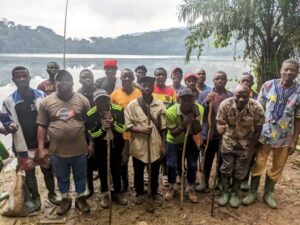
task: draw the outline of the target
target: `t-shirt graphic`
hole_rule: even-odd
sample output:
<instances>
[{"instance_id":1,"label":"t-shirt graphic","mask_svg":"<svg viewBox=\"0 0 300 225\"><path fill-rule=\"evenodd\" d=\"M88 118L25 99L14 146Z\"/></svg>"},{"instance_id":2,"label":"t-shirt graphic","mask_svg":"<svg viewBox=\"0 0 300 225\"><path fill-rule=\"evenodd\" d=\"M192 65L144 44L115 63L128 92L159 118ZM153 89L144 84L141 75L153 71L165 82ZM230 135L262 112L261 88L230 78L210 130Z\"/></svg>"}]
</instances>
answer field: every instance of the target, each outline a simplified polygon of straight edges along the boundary
<instances>
[{"instance_id":1,"label":"t-shirt graphic","mask_svg":"<svg viewBox=\"0 0 300 225\"><path fill-rule=\"evenodd\" d=\"M59 109L56 115L57 118L64 121L68 120L76 116L74 115L76 114L74 110L72 109L64 108L60 108L62 109Z\"/></svg>"}]
</instances>

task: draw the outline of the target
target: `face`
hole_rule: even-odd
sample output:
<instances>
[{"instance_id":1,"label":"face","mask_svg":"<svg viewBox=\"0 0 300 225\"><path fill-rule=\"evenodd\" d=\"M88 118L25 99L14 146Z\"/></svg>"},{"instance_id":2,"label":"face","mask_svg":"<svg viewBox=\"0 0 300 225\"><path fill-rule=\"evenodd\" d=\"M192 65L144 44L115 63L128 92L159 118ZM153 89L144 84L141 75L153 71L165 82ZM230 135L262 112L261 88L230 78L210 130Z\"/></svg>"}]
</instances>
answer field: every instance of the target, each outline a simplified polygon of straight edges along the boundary
<instances>
[{"instance_id":1,"label":"face","mask_svg":"<svg viewBox=\"0 0 300 225\"><path fill-rule=\"evenodd\" d=\"M27 71L25 70L16 70L13 75L13 78L12 79L15 84L17 87L17 89L24 89L29 88L30 78L30 77Z\"/></svg>"},{"instance_id":2,"label":"face","mask_svg":"<svg viewBox=\"0 0 300 225\"><path fill-rule=\"evenodd\" d=\"M297 76L298 73L296 65L295 65L291 63L284 63L281 68L280 72L281 76L281 79L287 83L292 83Z\"/></svg>"},{"instance_id":3,"label":"face","mask_svg":"<svg viewBox=\"0 0 300 225\"><path fill-rule=\"evenodd\" d=\"M190 77L185 80L186 87L191 89L193 92L196 88L197 78L193 77Z\"/></svg>"},{"instance_id":4,"label":"face","mask_svg":"<svg viewBox=\"0 0 300 225\"><path fill-rule=\"evenodd\" d=\"M204 84L204 83L206 79L206 75L204 71L203 70L199 70L201 71L198 71L197 76L198 80L196 81L199 83Z\"/></svg>"},{"instance_id":5,"label":"face","mask_svg":"<svg viewBox=\"0 0 300 225\"><path fill-rule=\"evenodd\" d=\"M183 96L179 98L180 105L180 109L182 112L182 113L186 114L192 111L194 106L194 98L195 100L194 96L193 96L187 95L189 96Z\"/></svg>"},{"instance_id":6,"label":"face","mask_svg":"<svg viewBox=\"0 0 300 225\"><path fill-rule=\"evenodd\" d=\"M98 111L101 112L106 112L110 111L110 98L109 98L106 96L102 96L98 98L97 98L95 102L95 104L97 108Z\"/></svg>"},{"instance_id":7,"label":"face","mask_svg":"<svg viewBox=\"0 0 300 225\"><path fill-rule=\"evenodd\" d=\"M164 86L167 78L167 75L165 71L163 70L156 70L155 75L156 84L159 86Z\"/></svg>"},{"instance_id":8,"label":"face","mask_svg":"<svg viewBox=\"0 0 300 225\"><path fill-rule=\"evenodd\" d=\"M132 84L134 80L134 76L132 72L130 71L122 71L121 76L122 86L124 89L131 88L132 86Z\"/></svg>"},{"instance_id":9,"label":"face","mask_svg":"<svg viewBox=\"0 0 300 225\"><path fill-rule=\"evenodd\" d=\"M118 68L116 67L109 67L105 69L105 73L108 78L115 78L116 73Z\"/></svg>"},{"instance_id":10,"label":"face","mask_svg":"<svg viewBox=\"0 0 300 225\"><path fill-rule=\"evenodd\" d=\"M94 77L92 73L88 71L84 71L84 72L80 74L80 78L79 82L81 83L83 87L90 87L94 82Z\"/></svg>"},{"instance_id":11,"label":"face","mask_svg":"<svg viewBox=\"0 0 300 225\"><path fill-rule=\"evenodd\" d=\"M141 79L139 78L146 76L146 72L142 69L137 69L136 73L135 71L135 77L136 75L137 79Z\"/></svg>"},{"instance_id":12,"label":"face","mask_svg":"<svg viewBox=\"0 0 300 225\"><path fill-rule=\"evenodd\" d=\"M225 74L221 73L217 73L214 75L214 79L213 79L215 87L218 88L225 88L227 81L227 76Z\"/></svg>"},{"instance_id":13,"label":"face","mask_svg":"<svg viewBox=\"0 0 300 225\"><path fill-rule=\"evenodd\" d=\"M243 109L246 105L248 103L249 97L249 92L247 90L241 89L240 90L236 90L234 94L234 100L236 105L238 109Z\"/></svg>"},{"instance_id":14,"label":"face","mask_svg":"<svg viewBox=\"0 0 300 225\"><path fill-rule=\"evenodd\" d=\"M154 87L154 83L148 82L143 82L145 83L141 83L141 88L142 94L147 95L152 95Z\"/></svg>"},{"instance_id":15,"label":"face","mask_svg":"<svg viewBox=\"0 0 300 225\"><path fill-rule=\"evenodd\" d=\"M67 96L73 92L73 81L69 79L71 78L66 77L62 77L59 81L55 81L55 83L56 89L59 95L62 96Z\"/></svg>"},{"instance_id":16,"label":"face","mask_svg":"<svg viewBox=\"0 0 300 225\"><path fill-rule=\"evenodd\" d=\"M246 75L242 75L240 82L240 83L245 85L249 87L251 90L252 85L254 84L252 76Z\"/></svg>"},{"instance_id":17,"label":"face","mask_svg":"<svg viewBox=\"0 0 300 225\"><path fill-rule=\"evenodd\" d=\"M58 72L59 68L59 65L56 63L50 63L47 65L47 69L46 70L49 75L49 76L54 77L54 75Z\"/></svg>"},{"instance_id":18,"label":"face","mask_svg":"<svg viewBox=\"0 0 300 225\"><path fill-rule=\"evenodd\" d=\"M180 83L182 79L183 75L180 71L176 71L172 73L171 78L173 81L174 82Z\"/></svg>"}]
</instances>

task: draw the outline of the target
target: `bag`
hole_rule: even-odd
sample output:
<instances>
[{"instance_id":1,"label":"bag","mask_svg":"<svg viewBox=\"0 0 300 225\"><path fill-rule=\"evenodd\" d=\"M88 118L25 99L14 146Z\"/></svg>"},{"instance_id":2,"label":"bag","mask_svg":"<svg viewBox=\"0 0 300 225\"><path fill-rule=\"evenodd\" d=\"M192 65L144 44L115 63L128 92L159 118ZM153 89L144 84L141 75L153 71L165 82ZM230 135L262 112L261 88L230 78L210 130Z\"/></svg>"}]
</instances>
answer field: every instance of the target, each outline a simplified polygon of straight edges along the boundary
<instances>
[{"instance_id":1,"label":"bag","mask_svg":"<svg viewBox=\"0 0 300 225\"><path fill-rule=\"evenodd\" d=\"M23 171L20 171L16 172L15 178L11 189L10 190L8 204L6 208L2 213L2 216L13 217L17 216L18 217L25 217L27 216L35 210L35 207L30 197L29 191L26 185L25 180L25 172Z\"/></svg>"}]
</instances>

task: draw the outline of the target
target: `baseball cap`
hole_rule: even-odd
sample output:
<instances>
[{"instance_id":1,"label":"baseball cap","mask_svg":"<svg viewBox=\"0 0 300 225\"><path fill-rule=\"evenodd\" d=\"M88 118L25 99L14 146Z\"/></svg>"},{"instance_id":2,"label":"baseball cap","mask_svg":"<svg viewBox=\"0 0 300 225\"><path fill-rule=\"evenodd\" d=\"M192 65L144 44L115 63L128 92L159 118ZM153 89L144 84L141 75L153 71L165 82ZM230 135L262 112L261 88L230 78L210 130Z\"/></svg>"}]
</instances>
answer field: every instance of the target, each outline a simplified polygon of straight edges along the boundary
<instances>
[{"instance_id":1,"label":"baseball cap","mask_svg":"<svg viewBox=\"0 0 300 225\"><path fill-rule=\"evenodd\" d=\"M191 89L187 88L184 88L180 90L178 94L178 97L189 96L194 96L194 95Z\"/></svg>"},{"instance_id":2,"label":"baseball cap","mask_svg":"<svg viewBox=\"0 0 300 225\"><path fill-rule=\"evenodd\" d=\"M93 94L93 100L94 102L100 97L104 96L110 98L110 96L106 91L102 89L100 89L96 90Z\"/></svg>"},{"instance_id":3,"label":"baseball cap","mask_svg":"<svg viewBox=\"0 0 300 225\"><path fill-rule=\"evenodd\" d=\"M197 79L197 75L193 73L188 73L184 75L184 80L189 79L187 78L193 77Z\"/></svg>"},{"instance_id":4,"label":"baseball cap","mask_svg":"<svg viewBox=\"0 0 300 225\"><path fill-rule=\"evenodd\" d=\"M104 69L113 68L117 68L117 60L115 59L105 59L103 63L103 65Z\"/></svg>"}]
</instances>

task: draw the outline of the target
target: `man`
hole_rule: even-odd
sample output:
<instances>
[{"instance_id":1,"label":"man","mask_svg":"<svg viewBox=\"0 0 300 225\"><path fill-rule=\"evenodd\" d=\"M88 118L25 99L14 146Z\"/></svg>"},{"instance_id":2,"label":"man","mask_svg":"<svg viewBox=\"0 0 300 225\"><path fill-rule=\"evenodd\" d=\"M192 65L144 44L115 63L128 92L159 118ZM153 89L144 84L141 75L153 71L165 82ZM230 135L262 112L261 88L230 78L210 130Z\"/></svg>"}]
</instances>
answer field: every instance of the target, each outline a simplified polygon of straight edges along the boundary
<instances>
[{"instance_id":1,"label":"man","mask_svg":"<svg viewBox=\"0 0 300 225\"><path fill-rule=\"evenodd\" d=\"M191 123L191 129L188 135L188 140L186 146L186 153L185 157L187 158L187 176L186 174L187 184L186 191L188 195L189 200L193 203L199 202L194 189L195 179L196 181L197 164L199 153L199 146L196 145L193 139L193 135L199 134L201 130L201 123L204 110L202 106L195 102L194 93L188 88L184 88L178 92L179 104L174 105L169 108L166 113L166 120L168 129L167 136L167 150L166 157L167 155L168 175L168 181L170 184L168 189L164 196L167 201L173 199L175 192L177 188L176 184L177 166L177 162L179 154L182 154L182 149L184 141L184 137L188 127Z\"/></svg>"},{"instance_id":2,"label":"man","mask_svg":"<svg viewBox=\"0 0 300 225\"><path fill-rule=\"evenodd\" d=\"M238 84L234 91L234 97L226 98L220 105L217 115L217 127L218 133L222 134L223 136L220 150L222 159L222 164L220 168L222 185L222 195L219 201L219 206L226 206L229 201L230 206L234 208L238 208L241 202L239 195L240 184L247 174L254 154L254 149L260 135L264 121L264 113L263 109L259 103L252 99L249 99L250 90L248 86L242 84ZM230 179L232 179L232 187L230 192L229 187Z\"/></svg>"},{"instance_id":3,"label":"man","mask_svg":"<svg viewBox=\"0 0 300 225\"><path fill-rule=\"evenodd\" d=\"M43 159L49 154L51 157L53 166L58 183L59 190L63 199L57 211L57 215L63 215L69 211L72 202L69 196L71 169L73 174L75 185L76 197L75 206L84 213L88 213L90 208L85 199L84 194L86 187L86 174L87 162L86 153L92 154L92 150L88 148L86 138L85 120L86 114L90 107L88 100L82 95L73 91L73 77L67 70L59 70L55 76L54 83L55 81L56 91L43 100L40 106L37 119L38 129L38 142L39 156ZM49 148L45 148L46 133L49 138Z\"/></svg>"},{"instance_id":4,"label":"man","mask_svg":"<svg viewBox=\"0 0 300 225\"><path fill-rule=\"evenodd\" d=\"M158 200L159 196L157 193L158 187L158 179L160 164L160 159L163 155L165 143L165 135L166 123L164 115L165 115L165 107L162 102L152 97L155 79L154 78L145 76L146 77L141 78L141 88L142 96L137 99L132 101L125 109L125 118L127 130L131 132L131 138L129 141L130 154L133 160L134 176L134 184L136 192L136 197L135 204L142 204L144 201L143 195L144 193L144 184L143 179L144 169L147 164L151 163L151 174L149 174L151 181L151 192L153 198ZM150 149L148 149L148 141L150 141ZM151 159L148 156L148 151L150 151Z\"/></svg>"},{"instance_id":5,"label":"man","mask_svg":"<svg viewBox=\"0 0 300 225\"><path fill-rule=\"evenodd\" d=\"M105 77L99 78L95 81L96 87L99 89L103 89L105 90L110 94L115 90L121 87L121 82L119 77L116 77L116 73L118 68L117 64L117 60L113 59L107 59L105 60L104 61L104 65Z\"/></svg>"},{"instance_id":6,"label":"man","mask_svg":"<svg viewBox=\"0 0 300 225\"><path fill-rule=\"evenodd\" d=\"M58 204L59 202L55 193L55 185L50 162L48 158L43 160L39 160L37 150L38 146L37 139L37 124L36 126L37 112L41 102L45 96L45 92L30 88L29 84L31 78L28 71L25 67L19 66L12 69L12 81L16 84L17 90L7 97L4 101L1 114L1 121L6 129L7 133L12 133L13 139L13 150L19 162L20 167L25 170L26 176L26 182L33 202L35 206L35 210L39 210L41 207L40 195L38 189L37 179L35 173L35 166L40 164L48 192L48 198L51 203Z\"/></svg>"},{"instance_id":7,"label":"man","mask_svg":"<svg viewBox=\"0 0 300 225\"><path fill-rule=\"evenodd\" d=\"M206 71L204 69L200 69L197 73L197 85L196 87L199 92L208 91L206 90L211 90L211 87L209 85L205 84L206 78Z\"/></svg>"},{"instance_id":8,"label":"man","mask_svg":"<svg viewBox=\"0 0 300 225\"><path fill-rule=\"evenodd\" d=\"M101 185L102 198L99 205L103 208L108 208L109 204L108 197L108 188L107 179L107 140L108 130L111 130L113 135L110 152L111 166L111 172L114 190L112 197L114 201L121 205L126 205L128 200L120 194L121 184L121 172L122 152L124 145L122 134L127 129L125 128L124 113L122 107L111 103L110 97L106 91L99 89L94 94L95 107L91 108L87 113L87 128L92 139L90 144L95 150L98 156L97 160Z\"/></svg>"},{"instance_id":9,"label":"man","mask_svg":"<svg viewBox=\"0 0 300 225\"><path fill-rule=\"evenodd\" d=\"M269 154L272 152L272 167L267 171L266 175L263 199L266 204L271 208L277 208L277 204L272 195L275 185L279 180L281 176L289 155L290 155L295 151L300 131L300 94L299 83L295 81L296 78L299 72L299 64L296 60L288 59L282 63L280 72L281 78L268 81L264 83L259 94L258 101L265 108L265 121L259 141L261 143L256 156L256 161L251 170L251 186L249 194L242 202L245 205L251 205L256 199L260 178L265 169Z\"/></svg>"},{"instance_id":10,"label":"man","mask_svg":"<svg viewBox=\"0 0 300 225\"><path fill-rule=\"evenodd\" d=\"M227 77L226 73L222 71L218 71L213 75L214 89L204 91L199 94L198 102L204 106L206 112L204 118L203 125L201 133L203 137L208 145L208 147L205 153L204 168L204 175L206 187L209 188L209 180L212 164L216 153L217 153L221 136L218 133L216 129L216 120L215 120L218 110L220 104L225 99L233 96L233 93L229 91L225 88L227 81Z\"/></svg>"},{"instance_id":11,"label":"man","mask_svg":"<svg viewBox=\"0 0 300 225\"><path fill-rule=\"evenodd\" d=\"M111 99L112 103L117 104L123 107L124 108L133 100L141 96L141 91L133 86L134 76L133 72L129 69L124 69L121 73L122 88L120 88L115 91L111 94ZM129 148L130 132L125 132L123 135L124 140L124 144L122 160L121 176L122 178L122 191L127 191L128 189L128 168L129 152Z\"/></svg>"},{"instance_id":12,"label":"man","mask_svg":"<svg viewBox=\"0 0 300 225\"><path fill-rule=\"evenodd\" d=\"M155 83L153 93L153 97L163 103L167 109L174 104L175 104L176 100L176 92L170 87L166 86L167 72L164 68L160 67L156 69L155 69L154 73L155 79ZM167 167L166 157L162 157L162 165L163 173L162 182L164 186L168 186Z\"/></svg>"},{"instance_id":13,"label":"man","mask_svg":"<svg viewBox=\"0 0 300 225\"><path fill-rule=\"evenodd\" d=\"M79 81L82 85L82 87L76 91L86 97L89 101L91 107L95 106L94 105L93 97L93 93L97 90L95 85L94 82L94 76L92 72L89 69L85 69L80 72L79 77ZM97 169L97 165L96 158L98 158L93 155L91 155L87 160L87 179L88 191L84 194L87 198L91 197L94 193L93 176L93 171ZM88 136L87 139L89 141Z\"/></svg>"},{"instance_id":14,"label":"man","mask_svg":"<svg viewBox=\"0 0 300 225\"><path fill-rule=\"evenodd\" d=\"M253 75L248 72L244 72L244 74L243 72L240 79L240 83L243 84L247 85L250 89L250 97L255 100L257 99L258 95L252 88L252 87L254 84L254 79Z\"/></svg>"},{"instance_id":15,"label":"man","mask_svg":"<svg viewBox=\"0 0 300 225\"><path fill-rule=\"evenodd\" d=\"M184 75L184 81L186 85L186 87L190 89L193 93L196 100L197 100L199 96L199 92L196 87L197 81L197 75L192 73L188 73Z\"/></svg>"},{"instance_id":16,"label":"man","mask_svg":"<svg viewBox=\"0 0 300 225\"><path fill-rule=\"evenodd\" d=\"M178 67L174 69L171 74L171 78L173 82L170 86L172 88L176 91L177 94L178 92L179 91L184 88L184 84L183 86L181 83L183 76L183 72L181 68Z\"/></svg>"},{"instance_id":17,"label":"man","mask_svg":"<svg viewBox=\"0 0 300 225\"><path fill-rule=\"evenodd\" d=\"M250 90L250 98L256 100L258 96L256 92L252 89L252 87L254 83L254 76L247 72L243 72L245 73L242 73L239 83L248 86ZM245 178L241 183L241 190L243 191L247 191L249 190L248 179L249 181L250 172L250 165L249 169L249 170ZM253 155L253 159L251 163L249 164L251 165L254 160L255 156L256 155Z\"/></svg>"},{"instance_id":18,"label":"man","mask_svg":"<svg viewBox=\"0 0 300 225\"><path fill-rule=\"evenodd\" d=\"M59 66L57 62L49 62L46 70L49 76L49 79L42 82L38 85L37 89L42 91L49 95L54 92L55 92L54 77L57 72L58 72L59 68Z\"/></svg>"},{"instance_id":19,"label":"man","mask_svg":"<svg viewBox=\"0 0 300 225\"><path fill-rule=\"evenodd\" d=\"M147 72L147 68L143 65L141 65L135 68L135 75L137 79L136 84L134 84L138 87L140 87L140 79L145 76L146 76Z\"/></svg>"}]
</instances>

